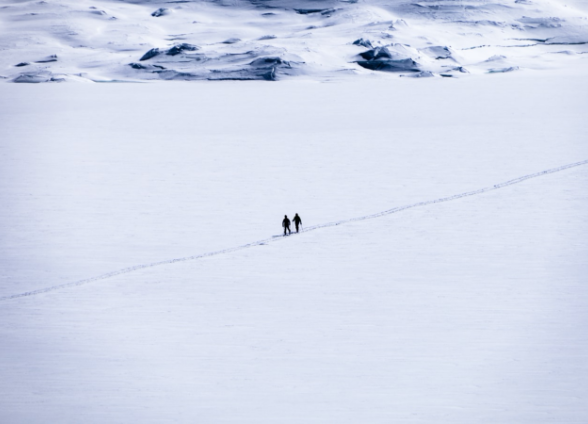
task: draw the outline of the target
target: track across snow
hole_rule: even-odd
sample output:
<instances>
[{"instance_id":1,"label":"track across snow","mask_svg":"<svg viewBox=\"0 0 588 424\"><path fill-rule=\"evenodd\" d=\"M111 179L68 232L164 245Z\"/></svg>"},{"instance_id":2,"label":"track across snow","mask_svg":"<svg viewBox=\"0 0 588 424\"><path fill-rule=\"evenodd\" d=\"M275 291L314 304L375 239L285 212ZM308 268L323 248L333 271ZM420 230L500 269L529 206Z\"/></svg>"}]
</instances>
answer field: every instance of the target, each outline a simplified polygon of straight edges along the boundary
<instances>
[{"instance_id":1,"label":"track across snow","mask_svg":"<svg viewBox=\"0 0 588 424\"><path fill-rule=\"evenodd\" d=\"M487 187L446 197L425 201L398 207L373 214L312 226L303 230L307 232L348 223L377 218L400 212L405 210L429 205L439 203L451 201L500 189L523 182L527 180L566 170L572 168L588 164L588 159L583 161L572 163L519 177L514 179ZM0 297L0 301L4 301L23 297L32 296L62 289L78 286L143 269L180 262L184 262L233 252L278 241L285 239L282 237L272 237L231 248L201 254L129 267L94 277L73 282L21 293L8 296Z\"/></svg>"}]
</instances>

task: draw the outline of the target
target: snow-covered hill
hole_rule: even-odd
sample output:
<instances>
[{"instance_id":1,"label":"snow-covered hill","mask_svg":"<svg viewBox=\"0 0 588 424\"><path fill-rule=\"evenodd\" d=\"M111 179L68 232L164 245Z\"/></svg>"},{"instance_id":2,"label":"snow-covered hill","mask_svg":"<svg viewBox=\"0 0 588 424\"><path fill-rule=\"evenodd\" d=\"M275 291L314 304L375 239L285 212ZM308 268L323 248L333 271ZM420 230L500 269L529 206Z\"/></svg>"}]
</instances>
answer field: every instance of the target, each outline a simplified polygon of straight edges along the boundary
<instances>
[{"instance_id":1,"label":"snow-covered hill","mask_svg":"<svg viewBox=\"0 0 588 424\"><path fill-rule=\"evenodd\" d=\"M76 81L211 80L269 80L299 78L326 80L365 76L391 77L400 75L417 77L434 76L456 77L474 73L493 73L532 69L568 68L588 62L588 8L580 1L573 2L540 0L412 0L303 0L137 1L91 0L20 1L11 0L0 7L0 76L3 81L25 82Z\"/></svg>"}]
</instances>

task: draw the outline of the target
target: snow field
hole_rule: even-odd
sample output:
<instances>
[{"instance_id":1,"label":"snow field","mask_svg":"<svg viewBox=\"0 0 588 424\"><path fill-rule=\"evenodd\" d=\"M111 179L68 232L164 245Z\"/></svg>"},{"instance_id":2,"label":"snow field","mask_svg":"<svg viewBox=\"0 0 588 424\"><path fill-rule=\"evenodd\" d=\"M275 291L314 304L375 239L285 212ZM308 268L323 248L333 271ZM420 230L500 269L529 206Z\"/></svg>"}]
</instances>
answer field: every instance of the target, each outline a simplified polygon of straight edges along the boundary
<instances>
[{"instance_id":1,"label":"snow field","mask_svg":"<svg viewBox=\"0 0 588 424\"><path fill-rule=\"evenodd\" d=\"M587 166L580 166L490 192L374 219L319 230L224 255L144 269L81 286L0 302L0 423L127 423L252 422L555 423L583 423L586 419L586 300ZM123 268L229 248L279 234L282 215L298 212L308 227L479 189L532 173L587 159L585 80L581 75L509 74L486 78L377 81L340 84L299 83L106 85L2 85L0 108L0 199L5 207L0 217L0 297L94 277Z\"/></svg>"},{"instance_id":2,"label":"snow field","mask_svg":"<svg viewBox=\"0 0 588 424\"><path fill-rule=\"evenodd\" d=\"M281 216L305 210L303 224L308 226L361 216L400 206L474 190L588 157L583 137L585 99L575 94L585 86L583 79L569 79L578 83L563 86L554 79L500 78L486 88L472 81L435 81L406 84L348 84L343 91L337 85L293 84L277 90L262 84L239 86L228 82L213 88L202 84L153 87L137 86L103 86L85 91L50 88L17 90L6 85L3 107L2 148L5 159L0 186L9 205L2 219L3 236L4 278L1 295L9 295L93 277L127 267L215 251L252 242L280 232ZM112 102L113 94L125 90L122 102Z\"/></svg>"},{"instance_id":3,"label":"snow field","mask_svg":"<svg viewBox=\"0 0 588 424\"><path fill-rule=\"evenodd\" d=\"M586 322L584 277L586 273L586 197L580 194L588 172L583 166L499 191L377 219L294 236L281 242L207 259L153 268L89 285L3 304L3 338L12 355L4 353L3 422L126 422L129 416L146 423L203 421L208 422L350 422L465 423L469 422L580 423L585 417L587 345L582 329Z\"/></svg>"}]
</instances>

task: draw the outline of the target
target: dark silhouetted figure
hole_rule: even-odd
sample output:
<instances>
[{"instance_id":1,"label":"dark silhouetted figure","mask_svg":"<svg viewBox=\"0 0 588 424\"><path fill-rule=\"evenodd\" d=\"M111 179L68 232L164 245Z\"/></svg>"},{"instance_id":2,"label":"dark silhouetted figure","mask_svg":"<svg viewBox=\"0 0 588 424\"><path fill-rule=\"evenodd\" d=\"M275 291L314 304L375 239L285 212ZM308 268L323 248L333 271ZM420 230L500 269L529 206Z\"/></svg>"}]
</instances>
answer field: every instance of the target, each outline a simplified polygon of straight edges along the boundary
<instances>
[{"instance_id":1,"label":"dark silhouetted figure","mask_svg":"<svg viewBox=\"0 0 588 424\"><path fill-rule=\"evenodd\" d=\"M288 234L291 234L290 225L291 222L287 216L286 214L282 222L282 226L284 227L284 236L286 235L286 231L288 231Z\"/></svg>"},{"instance_id":2,"label":"dark silhouetted figure","mask_svg":"<svg viewBox=\"0 0 588 424\"><path fill-rule=\"evenodd\" d=\"M301 219L297 213L296 212L295 216L292 221L293 221L295 225L296 233L300 232L299 231L299 227L301 224Z\"/></svg>"}]
</instances>

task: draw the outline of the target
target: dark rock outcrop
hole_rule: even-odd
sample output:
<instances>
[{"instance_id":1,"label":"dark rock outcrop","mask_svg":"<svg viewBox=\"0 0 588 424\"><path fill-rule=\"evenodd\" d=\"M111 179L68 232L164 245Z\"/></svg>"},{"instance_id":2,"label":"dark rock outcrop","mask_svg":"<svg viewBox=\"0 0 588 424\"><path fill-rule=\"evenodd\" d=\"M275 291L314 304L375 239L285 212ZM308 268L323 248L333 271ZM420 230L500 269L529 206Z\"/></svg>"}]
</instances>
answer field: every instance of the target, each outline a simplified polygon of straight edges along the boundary
<instances>
[{"instance_id":1,"label":"dark rock outcrop","mask_svg":"<svg viewBox=\"0 0 588 424\"><path fill-rule=\"evenodd\" d=\"M199 47L191 44L186 43L182 43L180 44L175 46L170 49L166 52L167 55L174 56L179 54L185 51L194 51L199 50Z\"/></svg>"},{"instance_id":2,"label":"dark rock outcrop","mask_svg":"<svg viewBox=\"0 0 588 424\"><path fill-rule=\"evenodd\" d=\"M152 48L142 56L139 60L142 61L148 60L152 58L161 54L161 52L159 48Z\"/></svg>"},{"instance_id":3,"label":"dark rock outcrop","mask_svg":"<svg viewBox=\"0 0 588 424\"><path fill-rule=\"evenodd\" d=\"M356 40L352 43L353 45L362 46L371 49L373 49L373 45L372 45L371 41L366 39L361 38L357 40Z\"/></svg>"},{"instance_id":4,"label":"dark rock outcrop","mask_svg":"<svg viewBox=\"0 0 588 424\"><path fill-rule=\"evenodd\" d=\"M154 17L159 17L164 16L169 14L169 9L165 8L159 8L150 15Z\"/></svg>"},{"instance_id":5,"label":"dark rock outcrop","mask_svg":"<svg viewBox=\"0 0 588 424\"><path fill-rule=\"evenodd\" d=\"M393 72L417 72L421 71L418 63L411 58L400 58L392 53L385 47L379 47L367 51L360 54L360 57L365 60L360 60L356 62L361 66L367 69L378 71Z\"/></svg>"}]
</instances>

